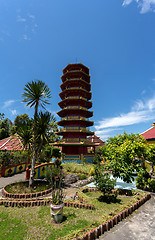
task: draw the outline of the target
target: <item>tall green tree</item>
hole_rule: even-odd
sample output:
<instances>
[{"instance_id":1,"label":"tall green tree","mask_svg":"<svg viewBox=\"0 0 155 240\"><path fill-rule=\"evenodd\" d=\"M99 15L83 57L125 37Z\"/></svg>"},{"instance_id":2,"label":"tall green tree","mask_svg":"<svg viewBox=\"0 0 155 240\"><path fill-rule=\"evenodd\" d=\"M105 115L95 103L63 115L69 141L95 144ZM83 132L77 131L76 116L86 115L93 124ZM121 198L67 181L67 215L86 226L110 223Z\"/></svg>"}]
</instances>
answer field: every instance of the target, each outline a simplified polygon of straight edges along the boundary
<instances>
[{"instance_id":1,"label":"tall green tree","mask_svg":"<svg viewBox=\"0 0 155 240\"><path fill-rule=\"evenodd\" d=\"M151 167L150 174L153 174L154 170L155 162L155 144L148 144L147 147L147 158L146 156L147 159L150 163Z\"/></svg>"},{"instance_id":2,"label":"tall green tree","mask_svg":"<svg viewBox=\"0 0 155 240\"><path fill-rule=\"evenodd\" d=\"M0 140L6 138L10 136L10 131L12 124L12 123L8 118L4 118L4 114L3 113L1 114L0 112Z\"/></svg>"},{"instance_id":3,"label":"tall green tree","mask_svg":"<svg viewBox=\"0 0 155 240\"><path fill-rule=\"evenodd\" d=\"M107 168L111 170L113 174L114 177L118 177L122 178L124 182L130 183L132 179L132 173L136 170L138 172L142 165L138 164L140 158L145 158L146 154L146 146L144 138L137 134L128 134L124 132L124 134L122 135L117 135L116 137L110 138L102 149L102 156L106 159L107 163Z\"/></svg>"},{"instance_id":4,"label":"tall green tree","mask_svg":"<svg viewBox=\"0 0 155 240\"><path fill-rule=\"evenodd\" d=\"M27 83L24 88L24 91L22 95L23 99L23 102L26 103L26 106L33 107L34 107L34 113L33 132L33 146L32 163L30 177L29 185L30 187L33 186L34 180L34 172L35 164L37 153L37 148L36 144L37 138L37 125L38 109L39 107L43 107L45 109L46 104L49 104L49 99L51 96L51 92L47 85L42 81L40 80L35 80L37 81L32 81Z\"/></svg>"}]
</instances>

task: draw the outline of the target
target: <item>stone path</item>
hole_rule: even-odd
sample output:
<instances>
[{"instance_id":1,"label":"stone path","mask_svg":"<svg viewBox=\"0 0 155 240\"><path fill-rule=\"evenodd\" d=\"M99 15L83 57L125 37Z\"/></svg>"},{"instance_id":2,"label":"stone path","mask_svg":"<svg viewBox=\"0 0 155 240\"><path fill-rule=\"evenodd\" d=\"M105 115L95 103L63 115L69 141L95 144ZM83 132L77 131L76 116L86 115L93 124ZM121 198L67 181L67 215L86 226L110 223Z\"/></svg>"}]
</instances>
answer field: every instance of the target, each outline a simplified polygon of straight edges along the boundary
<instances>
[{"instance_id":1,"label":"stone path","mask_svg":"<svg viewBox=\"0 0 155 240\"><path fill-rule=\"evenodd\" d=\"M24 172L8 177L1 177L0 180L0 199L2 196L2 188L9 184L16 182L23 181L25 181L25 176L26 172ZM74 197L76 192L77 192L77 188L69 187L70 188L65 188L64 190L64 194L66 197L66 199L71 198L73 198Z\"/></svg>"},{"instance_id":2,"label":"stone path","mask_svg":"<svg viewBox=\"0 0 155 240\"><path fill-rule=\"evenodd\" d=\"M99 240L155 240L155 195L152 195L150 200L148 201L143 205L135 212L121 222L113 228L108 232L99 237Z\"/></svg>"},{"instance_id":3,"label":"stone path","mask_svg":"<svg viewBox=\"0 0 155 240\"><path fill-rule=\"evenodd\" d=\"M0 199L1 197L2 188L9 184L16 182L23 181L25 181L25 176L26 172L23 172L9 177L1 177L0 180Z\"/></svg>"}]
</instances>

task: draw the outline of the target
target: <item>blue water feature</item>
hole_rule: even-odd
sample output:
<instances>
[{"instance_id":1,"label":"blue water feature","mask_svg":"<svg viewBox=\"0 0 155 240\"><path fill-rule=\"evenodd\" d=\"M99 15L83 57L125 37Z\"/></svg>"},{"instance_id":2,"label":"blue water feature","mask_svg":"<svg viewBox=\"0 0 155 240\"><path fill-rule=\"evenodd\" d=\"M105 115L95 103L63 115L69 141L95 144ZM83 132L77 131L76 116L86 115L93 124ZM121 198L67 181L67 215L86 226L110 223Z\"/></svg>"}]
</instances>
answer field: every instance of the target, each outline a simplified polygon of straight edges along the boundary
<instances>
[{"instance_id":1,"label":"blue water feature","mask_svg":"<svg viewBox=\"0 0 155 240\"><path fill-rule=\"evenodd\" d=\"M131 190L132 189L137 189L136 186L136 177L134 177L134 181L131 182L133 183L128 183L124 182L121 178L116 178L116 186L113 188L117 189L115 188L127 189ZM96 187L94 182L91 183L86 185L85 187ZM111 174L110 178L112 179L113 177Z\"/></svg>"}]
</instances>

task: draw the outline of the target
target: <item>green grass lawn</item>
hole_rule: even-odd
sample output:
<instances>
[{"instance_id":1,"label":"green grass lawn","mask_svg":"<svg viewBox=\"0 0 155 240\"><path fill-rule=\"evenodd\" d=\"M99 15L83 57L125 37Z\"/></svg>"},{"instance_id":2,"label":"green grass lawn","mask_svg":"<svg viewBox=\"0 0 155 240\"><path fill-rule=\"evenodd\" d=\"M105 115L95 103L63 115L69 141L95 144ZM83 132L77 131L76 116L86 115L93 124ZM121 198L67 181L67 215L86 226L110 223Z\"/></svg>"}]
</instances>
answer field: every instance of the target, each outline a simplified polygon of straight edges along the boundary
<instances>
[{"instance_id":1,"label":"green grass lawn","mask_svg":"<svg viewBox=\"0 0 155 240\"><path fill-rule=\"evenodd\" d=\"M12 207L14 208L8 207L0 206L0 240L12 240L16 239L20 240L37 239L43 240L41 239L53 240L58 239L69 240L79 235L81 235L96 227L113 216L134 203L143 196L135 195L131 197L122 196L118 196L115 202L108 203L104 202L98 200L101 195L101 192L89 192L84 194L80 193L83 198L88 204L92 204L95 206L95 210L81 209L69 207L64 207L64 217L62 223L58 224L53 223L51 219L50 212L50 206L44 206L24 208ZM144 193L141 194L144 196Z\"/></svg>"}]
</instances>

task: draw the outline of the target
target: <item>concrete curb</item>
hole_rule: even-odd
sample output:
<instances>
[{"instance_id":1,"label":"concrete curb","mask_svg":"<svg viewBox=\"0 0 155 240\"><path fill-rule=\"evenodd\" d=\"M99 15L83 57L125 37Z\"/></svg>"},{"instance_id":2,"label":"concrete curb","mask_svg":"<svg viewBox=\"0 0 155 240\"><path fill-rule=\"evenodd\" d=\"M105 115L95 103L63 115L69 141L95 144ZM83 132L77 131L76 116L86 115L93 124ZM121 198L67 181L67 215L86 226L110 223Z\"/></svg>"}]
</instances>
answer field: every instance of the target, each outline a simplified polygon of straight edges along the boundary
<instances>
[{"instance_id":1,"label":"concrete curb","mask_svg":"<svg viewBox=\"0 0 155 240\"><path fill-rule=\"evenodd\" d=\"M103 234L104 234L104 232L108 231L112 228L118 223L128 216L134 211L140 207L142 205L148 200L151 198L151 194L149 193L137 202L129 207L118 214L114 216L110 219L100 225L92 230L85 234L80 237L72 239L73 240L92 240L96 239Z\"/></svg>"},{"instance_id":2,"label":"concrete curb","mask_svg":"<svg viewBox=\"0 0 155 240\"><path fill-rule=\"evenodd\" d=\"M6 207L26 207L41 206L50 205L52 200L51 199L43 200L30 200L24 201L19 199L17 200L7 200L3 199L5 200L0 200L0 205L4 205ZM79 208L83 208L91 210L94 210L95 209L93 205L90 205L81 203L69 202L65 202L64 200L64 206L69 207Z\"/></svg>"}]
</instances>

